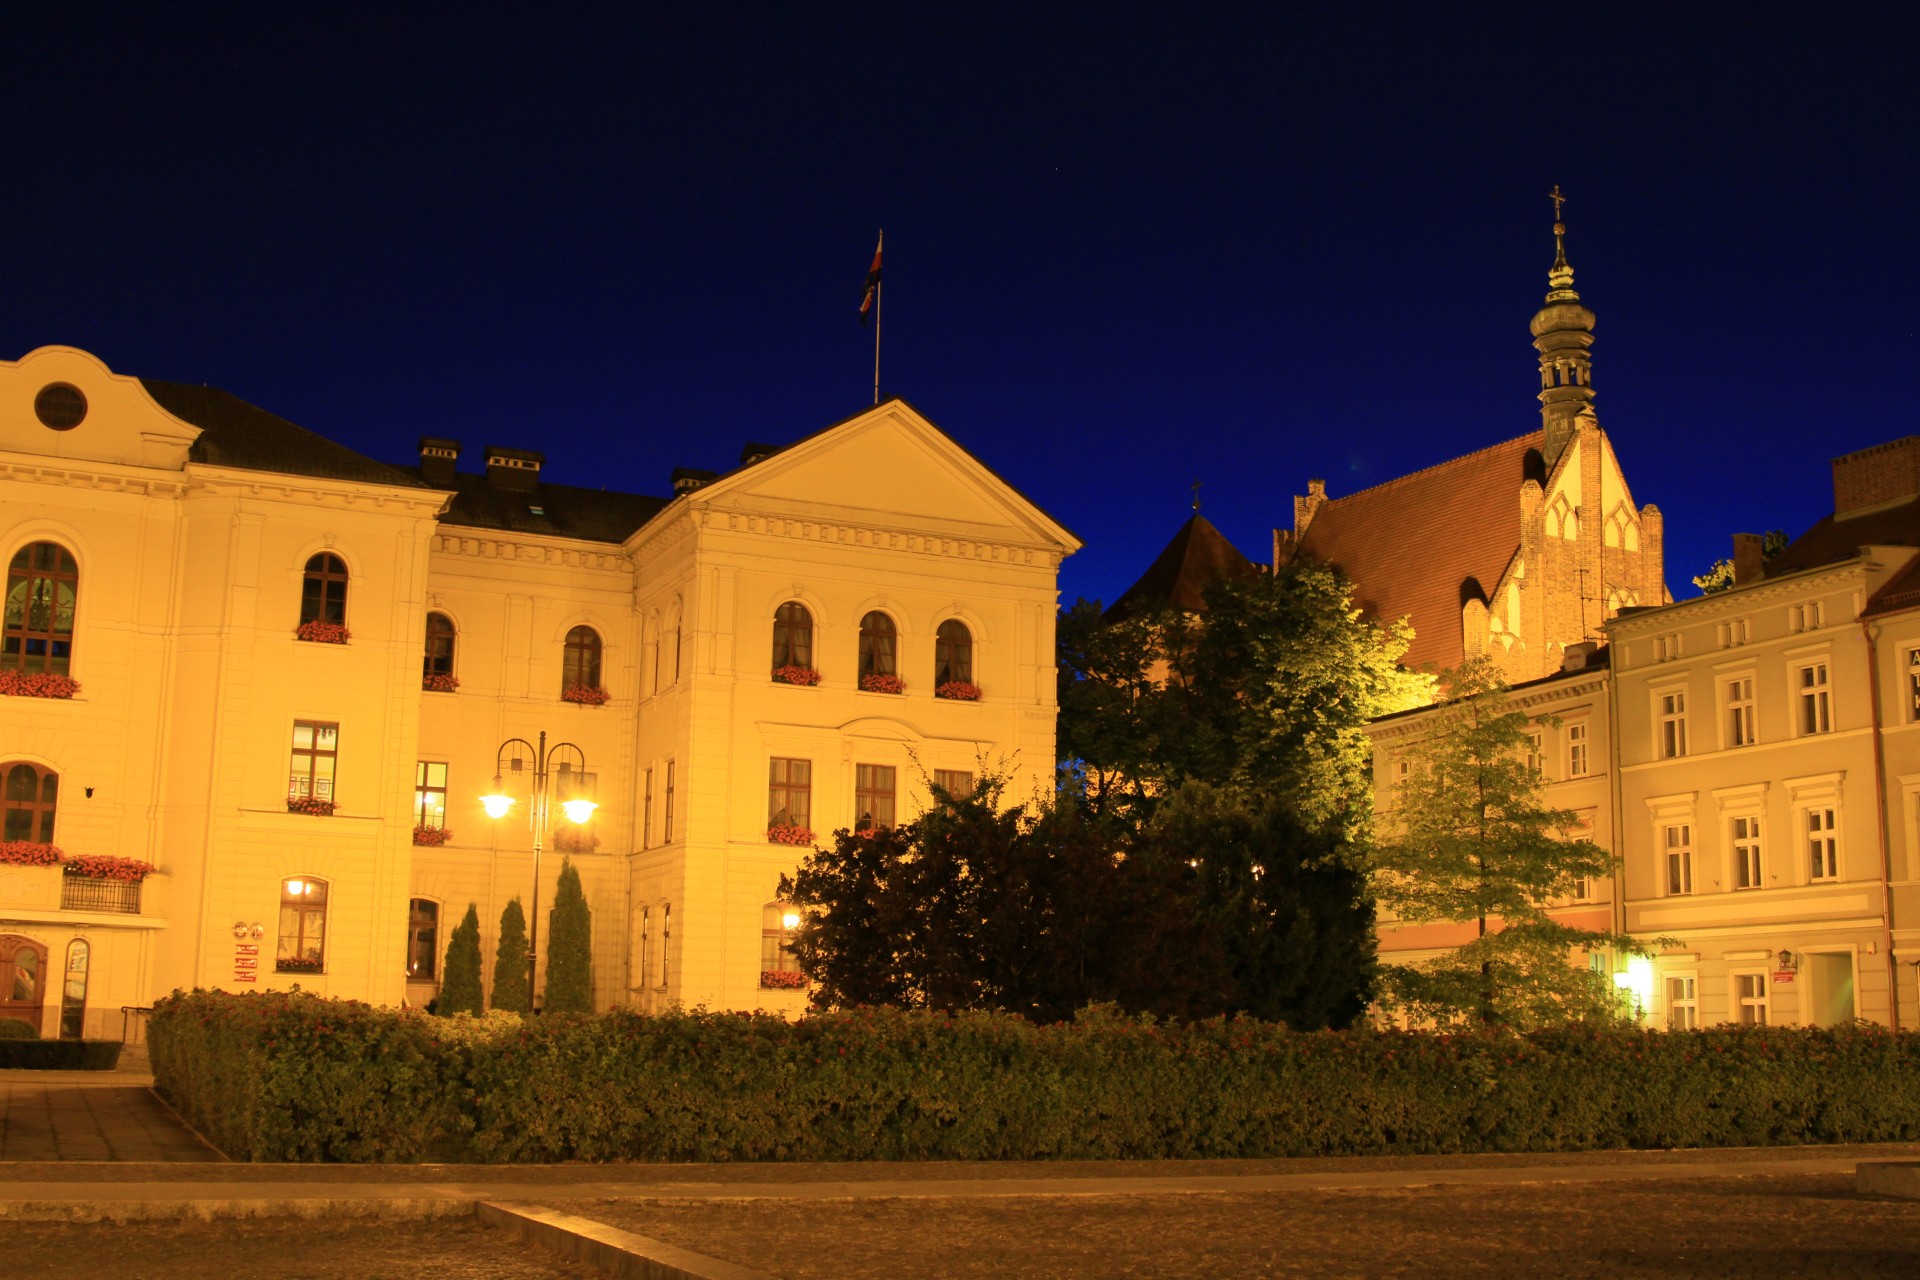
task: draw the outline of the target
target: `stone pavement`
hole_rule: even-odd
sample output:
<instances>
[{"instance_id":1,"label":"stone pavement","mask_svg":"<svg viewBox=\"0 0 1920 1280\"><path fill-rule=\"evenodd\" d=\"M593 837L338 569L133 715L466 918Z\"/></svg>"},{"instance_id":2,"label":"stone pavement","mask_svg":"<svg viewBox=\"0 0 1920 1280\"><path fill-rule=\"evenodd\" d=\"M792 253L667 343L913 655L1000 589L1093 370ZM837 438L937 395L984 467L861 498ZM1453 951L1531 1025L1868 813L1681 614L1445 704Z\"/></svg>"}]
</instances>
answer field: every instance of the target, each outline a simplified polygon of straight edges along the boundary
<instances>
[{"instance_id":1,"label":"stone pavement","mask_svg":"<svg viewBox=\"0 0 1920 1280\"><path fill-rule=\"evenodd\" d=\"M116 1071L0 1071L0 1162L66 1162L73 1161L206 1162L225 1158L186 1127L155 1094L143 1046L128 1046Z\"/></svg>"}]
</instances>

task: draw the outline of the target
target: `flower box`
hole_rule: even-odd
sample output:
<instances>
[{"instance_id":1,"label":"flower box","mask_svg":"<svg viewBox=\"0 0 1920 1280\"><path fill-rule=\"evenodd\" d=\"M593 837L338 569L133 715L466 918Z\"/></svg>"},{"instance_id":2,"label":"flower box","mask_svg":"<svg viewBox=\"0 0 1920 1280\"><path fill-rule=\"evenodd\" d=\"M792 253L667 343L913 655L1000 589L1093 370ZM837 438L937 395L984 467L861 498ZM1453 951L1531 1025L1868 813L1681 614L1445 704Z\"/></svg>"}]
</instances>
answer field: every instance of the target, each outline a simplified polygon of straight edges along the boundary
<instances>
[{"instance_id":1,"label":"flower box","mask_svg":"<svg viewBox=\"0 0 1920 1280\"><path fill-rule=\"evenodd\" d=\"M590 853L599 847L600 842L596 834L576 826L558 828L554 833L553 848L558 851L566 853Z\"/></svg>"},{"instance_id":2,"label":"flower box","mask_svg":"<svg viewBox=\"0 0 1920 1280\"><path fill-rule=\"evenodd\" d=\"M0 865L35 866L47 866L58 865L65 860L61 850L52 844L32 841L13 840L0 842Z\"/></svg>"},{"instance_id":3,"label":"flower box","mask_svg":"<svg viewBox=\"0 0 1920 1280\"><path fill-rule=\"evenodd\" d=\"M422 687L423 691L444 692L451 693L457 691L459 684L458 679L449 673L436 673L423 676Z\"/></svg>"},{"instance_id":4,"label":"flower box","mask_svg":"<svg viewBox=\"0 0 1920 1280\"><path fill-rule=\"evenodd\" d=\"M302 623L295 630L296 639L307 642L333 644L345 644L350 640L351 634L345 624L315 620Z\"/></svg>"},{"instance_id":5,"label":"flower box","mask_svg":"<svg viewBox=\"0 0 1920 1280\"><path fill-rule=\"evenodd\" d=\"M309 797L289 797L287 801L288 812L320 816L331 816L335 810L334 800L308 796Z\"/></svg>"},{"instance_id":6,"label":"flower box","mask_svg":"<svg viewBox=\"0 0 1920 1280\"><path fill-rule=\"evenodd\" d=\"M8 669L0 671L0 695L68 699L73 698L80 688L79 683L68 676L49 672L37 672L31 673Z\"/></svg>"},{"instance_id":7,"label":"flower box","mask_svg":"<svg viewBox=\"0 0 1920 1280\"><path fill-rule=\"evenodd\" d=\"M861 677L859 686L863 691L886 694L903 694L905 689L905 681L896 675L869 674Z\"/></svg>"},{"instance_id":8,"label":"flower box","mask_svg":"<svg viewBox=\"0 0 1920 1280\"><path fill-rule=\"evenodd\" d=\"M138 882L156 871L156 866L143 860L106 855L79 855L67 857L63 862L63 873L68 876L111 881Z\"/></svg>"},{"instance_id":9,"label":"flower box","mask_svg":"<svg viewBox=\"0 0 1920 1280\"><path fill-rule=\"evenodd\" d=\"M790 990L804 989L807 985L807 980L804 974L795 971L777 970L763 970L760 975L760 985L761 989Z\"/></svg>"},{"instance_id":10,"label":"flower box","mask_svg":"<svg viewBox=\"0 0 1920 1280\"><path fill-rule=\"evenodd\" d=\"M422 825L415 825L412 835L412 843L417 846L436 847L445 845L451 839L451 831L443 827L433 827Z\"/></svg>"},{"instance_id":11,"label":"flower box","mask_svg":"<svg viewBox=\"0 0 1920 1280\"><path fill-rule=\"evenodd\" d=\"M948 700L977 701L982 698L982 691L978 686L970 682L960 681L950 681L938 685L935 690L935 697Z\"/></svg>"},{"instance_id":12,"label":"flower box","mask_svg":"<svg viewBox=\"0 0 1920 1280\"><path fill-rule=\"evenodd\" d=\"M786 845L801 846L813 846L815 836L810 828L792 823L777 823L769 826L766 833L767 842Z\"/></svg>"},{"instance_id":13,"label":"flower box","mask_svg":"<svg viewBox=\"0 0 1920 1280\"><path fill-rule=\"evenodd\" d=\"M282 957L276 960L275 971L281 973L315 974L324 972L324 960L295 957Z\"/></svg>"},{"instance_id":14,"label":"flower box","mask_svg":"<svg viewBox=\"0 0 1920 1280\"><path fill-rule=\"evenodd\" d=\"M798 686L817 686L820 682L820 673L814 669L791 664L775 668L772 673L772 678L776 681Z\"/></svg>"},{"instance_id":15,"label":"flower box","mask_svg":"<svg viewBox=\"0 0 1920 1280\"><path fill-rule=\"evenodd\" d=\"M610 692L603 688L581 684L568 684L563 687L561 696L563 700L583 705L596 706L603 705L610 700Z\"/></svg>"}]
</instances>

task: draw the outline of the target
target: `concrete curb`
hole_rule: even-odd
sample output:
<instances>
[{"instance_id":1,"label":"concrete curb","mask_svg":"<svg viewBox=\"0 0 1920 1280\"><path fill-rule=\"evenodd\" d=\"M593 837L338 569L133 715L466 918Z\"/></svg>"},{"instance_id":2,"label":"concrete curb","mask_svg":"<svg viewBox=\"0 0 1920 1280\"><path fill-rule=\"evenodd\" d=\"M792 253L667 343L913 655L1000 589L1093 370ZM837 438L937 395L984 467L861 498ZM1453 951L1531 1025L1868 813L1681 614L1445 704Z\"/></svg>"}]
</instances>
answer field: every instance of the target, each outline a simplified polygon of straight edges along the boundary
<instances>
[{"instance_id":1,"label":"concrete curb","mask_svg":"<svg viewBox=\"0 0 1920 1280\"><path fill-rule=\"evenodd\" d=\"M1920 1161L1862 1161L1857 1164L1855 1180L1856 1189L1862 1193L1896 1198L1920 1200Z\"/></svg>"},{"instance_id":2,"label":"concrete curb","mask_svg":"<svg viewBox=\"0 0 1920 1280\"><path fill-rule=\"evenodd\" d=\"M511 1230L529 1243L564 1258L584 1262L619 1280L772 1280L768 1275L598 1222L528 1204L482 1201L473 1206L476 1214L487 1225Z\"/></svg>"},{"instance_id":3,"label":"concrete curb","mask_svg":"<svg viewBox=\"0 0 1920 1280\"><path fill-rule=\"evenodd\" d=\"M96 1196L78 1200L24 1199L0 1201L0 1225L19 1222L95 1223L177 1222L267 1218L405 1220L473 1214L475 1202L469 1199L414 1195L402 1197L213 1196L156 1198L119 1198Z\"/></svg>"}]
</instances>

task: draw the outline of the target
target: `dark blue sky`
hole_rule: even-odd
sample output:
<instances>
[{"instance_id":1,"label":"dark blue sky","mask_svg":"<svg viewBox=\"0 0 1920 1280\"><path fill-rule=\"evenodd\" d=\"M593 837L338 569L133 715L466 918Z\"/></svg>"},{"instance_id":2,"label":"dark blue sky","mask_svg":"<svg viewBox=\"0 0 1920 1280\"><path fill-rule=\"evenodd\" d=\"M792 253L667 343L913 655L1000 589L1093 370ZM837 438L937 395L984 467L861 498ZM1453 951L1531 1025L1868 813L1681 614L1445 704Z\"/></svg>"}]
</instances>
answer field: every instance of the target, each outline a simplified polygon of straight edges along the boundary
<instances>
[{"instance_id":1,"label":"dark blue sky","mask_svg":"<svg viewBox=\"0 0 1920 1280\"><path fill-rule=\"evenodd\" d=\"M869 403L872 347L854 314L876 227L888 232L883 390L904 395L1089 542L1063 573L1063 595L1117 596L1179 526L1198 478L1207 514L1257 560L1310 476L1344 493L1537 427L1537 371L1527 329L1552 258L1550 187L1563 186L1576 284L1596 314L1597 405L1637 496L1668 513L1668 580L1678 595L1737 530L1802 529L1830 505L1827 458L1915 430L1919 6L1676 6L1678 13L1607 6L969 6L244 6L9 10L0 106L10 155L0 357L58 341L91 349L119 371L216 385L378 457L407 462L421 433L544 449L550 480L661 492L674 465L728 468L746 440L786 441Z\"/></svg>"}]
</instances>

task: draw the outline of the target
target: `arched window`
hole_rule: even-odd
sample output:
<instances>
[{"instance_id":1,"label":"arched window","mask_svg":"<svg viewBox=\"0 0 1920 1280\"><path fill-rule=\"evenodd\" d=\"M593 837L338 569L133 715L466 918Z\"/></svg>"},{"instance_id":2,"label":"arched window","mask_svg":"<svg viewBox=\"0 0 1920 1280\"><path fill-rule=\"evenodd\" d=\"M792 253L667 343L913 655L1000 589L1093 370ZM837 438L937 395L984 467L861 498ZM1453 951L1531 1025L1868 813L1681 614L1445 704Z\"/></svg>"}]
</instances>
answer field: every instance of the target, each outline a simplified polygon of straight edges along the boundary
<instances>
[{"instance_id":1,"label":"arched window","mask_svg":"<svg viewBox=\"0 0 1920 1280\"><path fill-rule=\"evenodd\" d=\"M61 1039L81 1039L85 1028L85 1009L90 967L90 944L86 939L76 938L69 943L63 987L60 1032Z\"/></svg>"},{"instance_id":2,"label":"arched window","mask_svg":"<svg viewBox=\"0 0 1920 1280\"><path fill-rule=\"evenodd\" d=\"M52 844L54 838L54 824L58 785L58 774L29 763L19 762L0 766L0 813L5 814L0 824L0 839Z\"/></svg>"},{"instance_id":3,"label":"arched window","mask_svg":"<svg viewBox=\"0 0 1920 1280\"><path fill-rule=\"evenodd\" d=\"M407 975L411 980L432 981L436 975L438 919L439 904L431 900L416 898L410 900L409 923L407 943Z\"/></svg>"},{"instance_id":4,"label":"arched window","mask_svg":"<svg viewBox=\"0 0 1920 1280\"><path fill-rule=\"evenodd\" d=\"M583 625L572 628L566 635L563 659L563 689L574 686L596 689L601 688L601 639L593 628Z\"/></svg>"},{"instance_id":5,"label":"arched window","mask_svg":"<svg viewBox=\"0 0 1920 1280\"><path fill-rule=\"evenodd\" d=\"M427 615L423 664L423 682L432 687L437 676L443 684L453 678L456 631L450 618L440 612L431 612Z\"/></svg>"},{"instance_id":6,"label":"arched window","mask_svg":"<svg viewBox=\"0 0 1920 1280\"><path fill-rule=\"evenodd\" d=\"M760 984L762 988L795 989L805 985L792 945L792 930L799 924L799 916L793 905L773 901L763 908L761 975Z\"/></svg>"},{"instance_id":7,"label":"arched window","mask_svg":"<svg viewBox=\"0 0 1920 1280\"><path fill-rule=\"evenodd\" d=\"M972 683L973 642L969 628L958 619L950 619L941 623L936 634L935 675L935 686L956 682Z\"/></svg>"},{"instance_id":8,"label":"arched window","mask_svg":"<svg viewBox=\"0 0 1920 1280\"><path fill-rule=\"evenodd\" d=\"M0 668L69 675L77 597L78 565L66 548L51 542L36 542L23 547L12 557L8 571L3 630L0 640Z\"/></svg>"},{"instance_id":9,"label":"arched window","mask_svg":"<svg viewBox=\"0 0 1920 1280\"><path fill-rule=\"evenodd\" d=\"M311 557L305 567L302 591L300 623L319 622L344 624L348 581L347 569L343 560L335 554L322 552Z\"/></svg>"},{"instance_id":10,"label":"arched window","mask_svg":"<svg viewBox=\"0 0 1920 1280\"><path fill-rule=\"evenodd\" d=\"M326 882L302 876L283 880L279 926L276 971L286 973L318 973L323 971L328 895L328 886Z\"/></svg>"},{"instance_id":11,"label":"arched window","mask_svg":"<svg viewBox=\"0 0 1920 1280\"><path fill-rule=\"evenodd\" d=\"M896 675L897 628L891 616L879 611L871 611L862 618L859 642L859 672L860 677Z\"/></svg>"},{"instance_id":12,"label":"arched window","mask_svg":"<svg viewBox=\"0 0 1920 1280\"><path fill-rule=\"evenodd\" d=\"M773 629L772 666L775 670L789 666L811 671L813 667L813 621L807 607L796 601L788 601L777 610Z\"/></svg>"}]
</instances>

